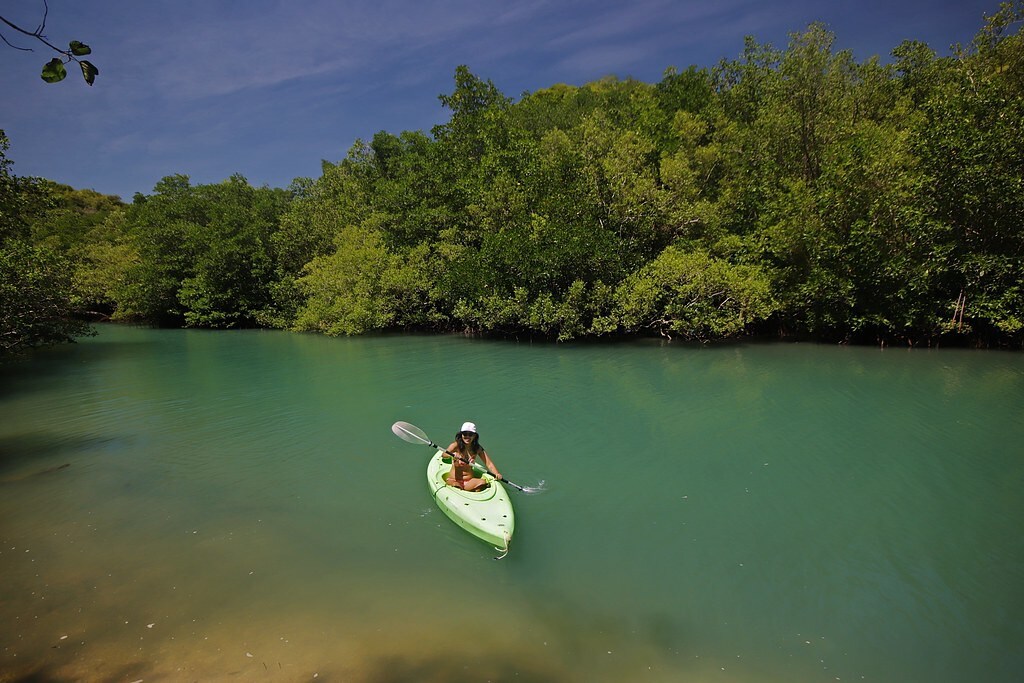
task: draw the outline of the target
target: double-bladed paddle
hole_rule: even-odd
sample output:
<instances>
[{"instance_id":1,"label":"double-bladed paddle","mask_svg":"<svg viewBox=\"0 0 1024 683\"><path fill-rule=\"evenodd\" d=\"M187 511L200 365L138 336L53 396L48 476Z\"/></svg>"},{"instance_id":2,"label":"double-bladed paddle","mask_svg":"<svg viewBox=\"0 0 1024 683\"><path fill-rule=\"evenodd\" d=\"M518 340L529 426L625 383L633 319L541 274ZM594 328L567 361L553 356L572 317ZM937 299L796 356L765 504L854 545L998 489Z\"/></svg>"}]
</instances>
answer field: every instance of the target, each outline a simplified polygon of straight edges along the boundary
<instances>
[{"instance_id":1,"label":"double-bladed paddle","mask_svg":"<svg viewBox=\"0 0 1024 683\"><path fill-rule=\"evenodd\" d=\"M419 428L407 422L400 421L393 424L392 429L393 433L400 438L410 443L425 445L443 451L454 458L469 465L474 466L474 463L468 462L459 454L453 453L431 441L427 435ZM503 482L522 492L527 492L527 489L503 477L499 479L495 474L484 468L495 480Z\"/></svg>"}]
</instances>

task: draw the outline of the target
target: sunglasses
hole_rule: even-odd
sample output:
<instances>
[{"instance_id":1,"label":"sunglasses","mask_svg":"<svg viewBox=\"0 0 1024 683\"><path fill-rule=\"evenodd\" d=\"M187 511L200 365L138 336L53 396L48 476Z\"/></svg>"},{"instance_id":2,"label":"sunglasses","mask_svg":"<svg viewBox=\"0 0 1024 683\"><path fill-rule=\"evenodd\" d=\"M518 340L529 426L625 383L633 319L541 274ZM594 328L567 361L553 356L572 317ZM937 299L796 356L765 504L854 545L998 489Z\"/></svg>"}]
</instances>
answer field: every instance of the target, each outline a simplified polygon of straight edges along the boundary
<instances>
[{"instance_id":1,"label":"sunglasses","mask_svg":"<svg viewBox=\"0 0 1024 683\"><path fill-rule=\"evenodd\" d=\"M475 432L463 431L464 432L460 432L460 436L465 437L472 437L476 435L476 433Z\"/></svg>"}]
</instances>

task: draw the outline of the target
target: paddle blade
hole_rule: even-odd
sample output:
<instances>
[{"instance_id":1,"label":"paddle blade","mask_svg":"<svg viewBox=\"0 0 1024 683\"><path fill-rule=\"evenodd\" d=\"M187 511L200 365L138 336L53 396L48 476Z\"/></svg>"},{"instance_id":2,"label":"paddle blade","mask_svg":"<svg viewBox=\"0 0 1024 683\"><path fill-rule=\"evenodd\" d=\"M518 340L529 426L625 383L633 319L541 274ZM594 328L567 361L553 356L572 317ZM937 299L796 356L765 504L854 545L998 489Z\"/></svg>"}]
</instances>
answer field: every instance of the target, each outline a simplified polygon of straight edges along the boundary
<instances>
[{"instance_id":1,"label":"paddle blade","mask_svg":"<svg viewBox=\"0 0 1024 683\"><path fill-rule=\"evenodd\" d=\"M398 421L392 425L392 430L395 435L408 442L429 445L433 445L425 433L416 426L406 422Z\"/></svg>"}]
</instances>

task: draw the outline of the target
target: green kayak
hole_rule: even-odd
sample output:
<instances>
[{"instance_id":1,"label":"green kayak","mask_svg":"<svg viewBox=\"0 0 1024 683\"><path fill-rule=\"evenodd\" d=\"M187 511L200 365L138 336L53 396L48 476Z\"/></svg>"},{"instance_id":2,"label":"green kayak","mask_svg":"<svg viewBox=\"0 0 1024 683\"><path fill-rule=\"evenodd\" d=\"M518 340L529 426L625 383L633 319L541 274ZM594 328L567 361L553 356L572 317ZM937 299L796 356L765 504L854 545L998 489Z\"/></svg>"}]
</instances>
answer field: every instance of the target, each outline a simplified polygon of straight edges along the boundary
<instances>
[{"instance_id":1,"label":"green kayak","mask_svg":"<svg viewBox=\"0 0 1024 683\"><path fill-rule=\"evenodd\" d=\"M427 482L430 491L440 509L454 522L475 536L493 545L499 550L506 554L514 531L514 513L508 494L503 485L486 472L482 476L490 482L486 489L478 491L467 491L447 485L444 479L451 469L451 458L439 449L427 465Z\"/></svg>"}]
</instances>

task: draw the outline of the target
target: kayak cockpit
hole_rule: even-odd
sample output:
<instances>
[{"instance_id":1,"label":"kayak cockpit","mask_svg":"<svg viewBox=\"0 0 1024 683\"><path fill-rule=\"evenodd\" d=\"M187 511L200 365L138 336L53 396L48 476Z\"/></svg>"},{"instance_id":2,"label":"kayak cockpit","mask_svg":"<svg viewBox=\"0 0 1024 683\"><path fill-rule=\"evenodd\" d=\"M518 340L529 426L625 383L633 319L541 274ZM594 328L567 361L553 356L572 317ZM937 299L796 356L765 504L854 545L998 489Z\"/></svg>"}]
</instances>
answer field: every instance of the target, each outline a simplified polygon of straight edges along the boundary
<instances>
[{"instance_id":1,"label":"kayak cockpit","mask_svg":"<svg viewBox=\"0 0 1024 683\"><path fill-rule=\"evenodd\" d=\"M446 481L452 461L444 462L443 453L440 449L430 461L427 468L427 480L430 491L440 509L455 523L475 536L492 544L505 554L514 532L514 514L508 493L502 484L487 473L482 474L489 484L486 488L476 491L469 491L448 485Z\"/></svg>"}]
</instances>

